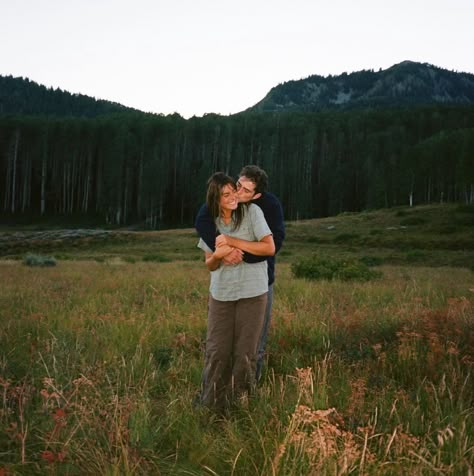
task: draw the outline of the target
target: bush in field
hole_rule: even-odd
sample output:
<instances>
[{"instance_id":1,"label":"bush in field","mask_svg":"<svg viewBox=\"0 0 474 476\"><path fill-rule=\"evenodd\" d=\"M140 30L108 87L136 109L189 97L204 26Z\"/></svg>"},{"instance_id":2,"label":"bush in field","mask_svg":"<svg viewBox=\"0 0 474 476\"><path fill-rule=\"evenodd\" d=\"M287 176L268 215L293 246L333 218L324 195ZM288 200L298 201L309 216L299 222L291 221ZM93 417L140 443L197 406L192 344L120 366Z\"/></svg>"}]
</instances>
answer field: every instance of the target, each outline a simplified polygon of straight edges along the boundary
<instances>
[{"instance_id":1,"label":"bush in field","mask_svg":"<svg viewBox=\"0 0 474 476\"><path fill-rule=\"evenodd\" d=\"M163 255L159 254L148 254L143 256L142 260L146 262L169 262L172 260L171 259Z\"/></svg>"},{"instance_id":2,"label":"bush in field","mask_svg":"<svg viewBox=\"0 0 474 476\"><path fill-rule=\"evenodd\" d=\"M360 258L360 262L361 262L369 267L380 266L382 265L384 261L383 258L376 256L372 256L366 255L368 256L363 256Z\"/></svg>"},{"instance_id":3,"label":"bush in field","mask_svg":"<svg viewBox=\"0 0 474 476\"><path fill-rule=\"evenodd\" d=\"M452 234L458 231L457 227L453 225L444 225L446 226L441 226L439 229L439 233L442 234Z\"/></svg>"},{"instance_id":4,"label":"bush in field","mask_svg":"<svg viewBox=\"0 0 474 476\"><path fill-rule=\"evenodd\" d=\"M416 250L411 250L406 253L406 260L409 262L416 262L425 259L426 255L423 251L415 249Z\"/></svg>"},{"instance_id":5,"label":"bush in field","mask_svg":"<svg viewBox=\"0 0 474 476\"><path fill-rule=\"evenodd\" d=\"M462 213L467 213L471 215L474 214L474 205L466 204L461 204L456 207L456 211Z\"/></svg>"},{"instance_id":6,"label":"bush in field","mask_svg":"<svg viewBox=\"0 0 474 476\"><path fill-rule=\"evenodd\" d=\"M415 216L410 216L400 221L400 225L403 226L411 226L422 225L428 222L427 221L427 220L421 217Z\"/></svg>"},{"instance_id":7,"label":"bush in field","mask_svg":"<svg viewBox=\"0 0 474 476\"><path fill-rule=\"evenodd\" d=\"M314 255L308 258L305 258L292 264L291 268L293 275L297 278L304 278L314 280L324 279L331 280L337 280L348 281L352 280L359 281L367 281L375 278L380 277L381 273L370 269L367 265L360 261L356 260L339 259L335 258L323 257Z\"/></svg>"},{"instance_id":8,"label":"bush in field","mask_svg":"<svg viewBox=\"0 0 474 476\"><path fill-rule=\"evenodd\" d=\"M24 258L23 263L28 266L34 266L45 267L56 266L56 260L54 257L41 255L31 254L29 254Z\"/></svg>"},{"instance_id":9,"label":"bush in field","mask_svg":"<svg viewBox=\"0 0 474 476\"><path fill-rule=\"evenodd\" d=\"M358 239L359 235L356 233L342 233L338 235L334 238L334 242L339 243L345 243L354 241Z\"/></svg>"}]
</instances>

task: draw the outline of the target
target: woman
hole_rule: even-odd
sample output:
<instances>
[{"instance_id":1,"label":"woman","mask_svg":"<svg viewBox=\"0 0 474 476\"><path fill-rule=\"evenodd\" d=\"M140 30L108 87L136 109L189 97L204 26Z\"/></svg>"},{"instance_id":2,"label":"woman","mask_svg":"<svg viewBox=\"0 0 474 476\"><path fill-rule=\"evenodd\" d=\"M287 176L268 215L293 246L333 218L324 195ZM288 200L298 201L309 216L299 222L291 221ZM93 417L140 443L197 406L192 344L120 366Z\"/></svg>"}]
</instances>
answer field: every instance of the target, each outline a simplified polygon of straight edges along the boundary
<instances>
[{"instance_id":1,"label":"woman","mask_svg":"<svg viewBox=\"0 0 474 476\"><path fill-rule=\"evenodd\" d=\"M205 363L201 403L222 411L228 402L251 390L254 384L257 347L263 323L268 288L267 261L251 264L243 261L236 265L223 265L222 260L236 248L256 255L269 256L276 253L272 235L260 208L253 204L238 204L235 180L221 172L217 172L209 178L206 202L209 210L215 220L217 228L221 234L216 238L216 249L213 253L201 238L198 245L205 253L205 263L211 274Z\"/></svg>"}]
</instances>

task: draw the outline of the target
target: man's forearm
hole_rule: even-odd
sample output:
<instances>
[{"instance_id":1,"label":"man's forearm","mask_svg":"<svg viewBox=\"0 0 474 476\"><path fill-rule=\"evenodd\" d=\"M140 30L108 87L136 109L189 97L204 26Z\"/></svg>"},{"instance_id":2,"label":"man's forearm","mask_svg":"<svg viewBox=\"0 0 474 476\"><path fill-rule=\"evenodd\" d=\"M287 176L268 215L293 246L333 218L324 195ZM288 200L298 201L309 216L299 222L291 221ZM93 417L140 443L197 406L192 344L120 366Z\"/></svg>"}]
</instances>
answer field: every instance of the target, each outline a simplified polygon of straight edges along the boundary
<instances>
[{"instance_id":1,"label":"man's forearm","mask_svg":"<svg viewBox=\"0 0 474 476\"><path fill-rule=\"evenodd\" d=\"M243 259L244 262L251 264L261 262L267 260L268 256L259 256L246 252L244 252Z\"/></svg>"}]
</instances>

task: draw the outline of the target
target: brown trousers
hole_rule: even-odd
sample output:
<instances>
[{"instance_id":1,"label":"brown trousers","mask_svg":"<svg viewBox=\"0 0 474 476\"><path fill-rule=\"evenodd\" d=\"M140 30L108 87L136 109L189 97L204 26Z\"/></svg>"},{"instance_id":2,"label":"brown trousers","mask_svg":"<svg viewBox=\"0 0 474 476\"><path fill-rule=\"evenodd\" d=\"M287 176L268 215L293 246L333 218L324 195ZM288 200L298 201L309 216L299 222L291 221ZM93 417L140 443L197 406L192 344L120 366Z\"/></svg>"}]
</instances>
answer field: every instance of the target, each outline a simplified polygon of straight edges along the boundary
<instances>
[{"instance_id":1,"label":"brown trousers","mask_svg":"<svg viewBox=\"0 0 474 476\"><path fill-rule=\"evenodd\" d=\"M202 403L210 407L222 409L230 402L243 394L252 390L255 384L257 348L263 324L267 298L267 293L256 297L242 299L235 301L219 301L209 296L208 323L206 346L205 365L203 375L203 386L201 396Z\"/></svg>"}]
</instances>

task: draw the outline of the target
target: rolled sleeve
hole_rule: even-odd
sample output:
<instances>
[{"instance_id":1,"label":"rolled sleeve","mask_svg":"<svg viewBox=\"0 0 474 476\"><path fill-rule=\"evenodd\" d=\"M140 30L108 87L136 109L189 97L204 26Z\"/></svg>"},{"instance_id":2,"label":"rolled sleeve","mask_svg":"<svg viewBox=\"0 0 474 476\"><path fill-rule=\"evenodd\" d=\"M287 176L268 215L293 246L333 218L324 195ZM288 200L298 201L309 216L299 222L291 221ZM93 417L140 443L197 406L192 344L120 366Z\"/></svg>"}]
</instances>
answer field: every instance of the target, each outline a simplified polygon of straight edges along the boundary
<instances>
[{"instance_id":1,"label":"rolled sleeve","mask_svg":"<svg viewBox=\"0 0 474 476\"><path fill-rule=\"evenodd\" d=\"M197 247L201 249L205 252L209 253L213 253L213 251L205 242L201 237L197 245Z\"/></svg>"}]
</instances>

